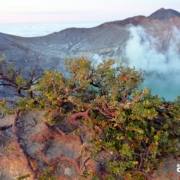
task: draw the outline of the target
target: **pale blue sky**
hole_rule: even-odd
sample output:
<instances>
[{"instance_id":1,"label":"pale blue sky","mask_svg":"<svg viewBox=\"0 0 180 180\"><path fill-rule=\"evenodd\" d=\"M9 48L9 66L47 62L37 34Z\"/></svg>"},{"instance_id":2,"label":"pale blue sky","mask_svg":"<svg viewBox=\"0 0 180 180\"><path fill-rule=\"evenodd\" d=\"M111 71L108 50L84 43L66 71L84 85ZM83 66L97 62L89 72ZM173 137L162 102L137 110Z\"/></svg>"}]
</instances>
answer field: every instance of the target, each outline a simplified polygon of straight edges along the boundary
<instances>
[{"instance_id":1,"label":"pale blue sky","mask_svg":"<svg viewBox=\"0 0 180 180\"><path fill-rule=\"evenodd\" d=\"M132 16L141 14L148 15L154 11L162 7L167 8L172 8L180 11L180 0L0 0L0 23L33 23L47 23L51 22L56 23L54 22L69 23L84 23L82 22L96 23L114 20L121 19Z\"/></svg>"}]
</instances>

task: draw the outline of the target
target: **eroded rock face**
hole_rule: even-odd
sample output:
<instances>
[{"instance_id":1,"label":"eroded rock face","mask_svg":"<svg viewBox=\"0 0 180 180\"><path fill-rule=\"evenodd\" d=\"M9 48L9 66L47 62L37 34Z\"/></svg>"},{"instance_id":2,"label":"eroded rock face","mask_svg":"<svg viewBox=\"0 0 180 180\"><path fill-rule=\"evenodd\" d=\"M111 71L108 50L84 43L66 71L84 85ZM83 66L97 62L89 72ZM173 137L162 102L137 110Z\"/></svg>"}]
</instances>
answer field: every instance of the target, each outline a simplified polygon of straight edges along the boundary
<instances>
[{"instance_id":1,"label":"eroded rock face","mask_svg":"<svg viewBox=\"0 0 180 180\"><path fill-rule=\"evenodd\" d=\"M11 128L0 133L0 179L3 180L14 180L20 177L27 176L29 180L33 180L34 178L32 170L29 166L28 163L28 161L21 148Z\"/></svg>"},{"instance_id":2,"label":"eroded rock face","mask_svg":"<svg viewBox=\"0 0 180 180\"><path fill-rule=\"evenodd\" d=\"M92 159L88 151L84 151L85 147L87 150L92 135L88 128L80 127L81 133L76 134L71 130L63 132L63 129L58 126L52 127L46 124L46 112L25 112L15 115L6 117L0 120L0 128L1 126L0 135L0 180L14 180L23 177L28 180L36 180L46 172L48 171L58 180L80 180L85 169L89 172L96 173L103 179L105 174L102 171L99 164ZM180 174L176 172L176 166L179 161L172 158L164 160L164 161L156 172L151 177L152 180L179 180ZM106 153L101 153L98 160L102 165L105 158L108 158ZM46 173L44 177L48 177Z\"/></svg>"},{"instance_id":3,"label":"eroded rock face","mask_svg":"<svg viewBox=\"0 0 180 180\"><path fill-rule=\"evenodd\" d=\"M14 119L11 115L11 121L7 120L7 116L0 124L1 127L8 127L1 131L0 142L1 147L0 152L0 179L5 180L17 179L19 177L28 176L28 179L37 179L45 171L50 168L55 177L58 179L70 179L74 180L78 178L81 174L83 170L82 165L84 160L86 160L86 156L82 155L83 147L84 149L83 143L79 135L75 135L71 133L66 134L56 127L52 127L48 126L45 122L45 112L25 112L19 114L19 117L14 116ZM16 123L11 125L14 121Z\"/></svg>"},{"instance_id":4,"label":"eroded rock face","mask_svg":"<svg viewBox=\"0 0 180 180\"><path fill-rule=\"evenodd\" d=\"M35 112L33 113L25 113L21 115L17 122L17 129L19 140L28 157L32 158L36 162L36 166L34 170L38 173L42 171L47 168L52 167L54 172L55 176L60 177L58 176L66 177L72 179L80 175L80 168L78 164L78 158L81 158L82 144L80 139L78 135L65 134L57 129L49 127L45 122L45 114L42 112Z\"/></svg>"}]
</instances>

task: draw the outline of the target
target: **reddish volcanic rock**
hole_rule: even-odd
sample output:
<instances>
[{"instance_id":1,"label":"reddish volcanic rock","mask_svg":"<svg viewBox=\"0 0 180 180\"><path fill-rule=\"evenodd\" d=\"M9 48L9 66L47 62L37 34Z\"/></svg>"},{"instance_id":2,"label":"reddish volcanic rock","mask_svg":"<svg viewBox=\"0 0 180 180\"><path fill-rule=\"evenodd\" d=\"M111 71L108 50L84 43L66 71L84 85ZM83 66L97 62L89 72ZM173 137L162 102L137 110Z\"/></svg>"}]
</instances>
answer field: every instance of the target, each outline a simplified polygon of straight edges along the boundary
<instances>
[{"instance_id":1,"label":"reddish volcanic rock","mask_svg":"<svg viewBox=\"0 0 180 180\"><path fill-rule=\"evenodd\" d=\"M74 180L78 178L83 172L86 168L87 169L94 172L96 169L96 163L90 158L90 153L84 153L84 150L89 142L83 143L84 141L81 135L76 135L71 133L66 133L61 130L57 127L51 127L45 123L45 118L46 112L25 112L27 113L22 113L16 123L17 133L19 140L30 161L34 160L35 164L36 164L34 170L37 174L38 177L41 174L43 170L49 167L53 168L52 174L53 174L58 178L65 178Z\"/></svg>"},{"instance_id":2,"label":"reddish volcanic rock","mask_svg":"<svg viewBox=\"0 0 180 180\"><path fill-rule=\"evenodd\" d=\"M9 137L9 133L1 133L0 140L0 146L1 144L0 153L0 179L3 180L11 180L16 179L20 177L27 176L28 178L26 179L30 180L33 180L34 178L34 174L30 166L29 165L28 159L27 159L15 137Z\"/></svg>"},{"instance_id":3,"label":"reddish volcanic rock","mask_svg":"<svg viewBox=\"0 0 180 180\"><path fill-rule=\"evenodd\" d=\"M34 111L35 112L25 112L15 116L12 126L8 126L0 131L0 180L14 180L20 177L26 177L27 180L36 180L46 172L46 170L50 169L50 174L58 180L77 180L81 179L83 173L87 171L92 174L96 174L103 179L107 174L104 170L103 166L105 162L104 160L111 157L111 153L101 151L95 162L91 157L91 153L89 152L90 142L93 136L90 130L91 129L80 127L79 132L76 134L72 132L64 132L57 127L50 126L45 123L46 113ZM180 176L176 172L176 165L178 161L171 158L167 159L153 175L152 180L168 179L177 180ZM91 176L87 178L87 180L92 180ZM5 122L2 124L6 126Z\"/></svg>"}]
</instances>

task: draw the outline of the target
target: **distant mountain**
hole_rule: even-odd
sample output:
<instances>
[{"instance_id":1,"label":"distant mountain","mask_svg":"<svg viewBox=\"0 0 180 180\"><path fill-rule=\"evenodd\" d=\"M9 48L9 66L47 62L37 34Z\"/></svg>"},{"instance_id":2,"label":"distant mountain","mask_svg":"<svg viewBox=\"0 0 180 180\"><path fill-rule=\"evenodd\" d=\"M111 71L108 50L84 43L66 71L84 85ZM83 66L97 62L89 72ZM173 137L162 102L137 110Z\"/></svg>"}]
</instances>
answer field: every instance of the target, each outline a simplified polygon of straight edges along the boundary
<instances>
[{"instance_id":1,"label":"distant mountain","mask_svg":"<svg viewBox=\"0 0 180 180\"><path fill-rule=\"evenodd\" d=\"M124 49L128 40L131 36L130 27L136 27L140 26L144 29L146 33L158 39L157 49L160 51L166 51L169 45L169 40L171 33L175 27L176 29L180 29L180 13L174 10L168 9L160 9L148 17L142 16L137 16L125 19L125 20L109 22L105 23L93 28L72 28L66 29L62 31L50 34L46 36L40 37L26 38L9 35L1 33L0 36L0 53L4 54L7 60L15 64L16 66L21 67L25 70L33 67L46 68L55 68L60 70L65 71L64 66L64 60L69 57L86 56L91 59L108 58L120 58L124 53Z\"/></svg>"},{"instance_id":2,"label":"distant mountain","mask_svg":"<svg viewBox=\"0 0 180 180\"><path fill-rule=\"evenodd\" d=\"M172 9L166 9L162 8L158 10L148 17L155 19L163 20L168 19L174 17L180 17L180 13L179 12Z\"/></svg>"}]
</instances>

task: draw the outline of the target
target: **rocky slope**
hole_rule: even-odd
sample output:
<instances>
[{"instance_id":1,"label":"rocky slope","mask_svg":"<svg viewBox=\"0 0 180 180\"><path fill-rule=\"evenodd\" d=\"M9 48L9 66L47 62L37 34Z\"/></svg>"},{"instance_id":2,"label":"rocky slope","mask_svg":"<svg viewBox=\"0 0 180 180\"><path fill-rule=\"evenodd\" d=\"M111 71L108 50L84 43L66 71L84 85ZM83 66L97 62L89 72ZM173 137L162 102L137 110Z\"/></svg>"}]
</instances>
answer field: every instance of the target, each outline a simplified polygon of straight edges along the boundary
<instances>
[{"instance_id":1,"label":"rocky slope","mask_svg":"<svg viewBox=\"0 0 180 180\"><path fill-rule=\"evenodd\" d=\"M54 175L56 178L61 180L66 179L78 180L83 169L83 165L88 157L84 156L82 152L84 147L84 143L79 136L71 134L70 132L66 134L57 127L51 128L46 125L43 120L44 118L44 112L29 112L9 117L5 117L5 119L1 119L1 123L3 121L9 125L5 126L0 123L1 128L0 135L0 157L0 179L5 180L11 180L26 176L29 177L26 179L37 179L41 172L45 172L50 167L52 167ZM86 163L86 166L91 165L92 159ZM9 126L10 120L12 124Z\"/></svg>"}]
</instances>

